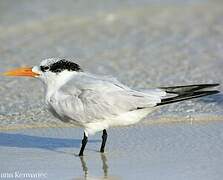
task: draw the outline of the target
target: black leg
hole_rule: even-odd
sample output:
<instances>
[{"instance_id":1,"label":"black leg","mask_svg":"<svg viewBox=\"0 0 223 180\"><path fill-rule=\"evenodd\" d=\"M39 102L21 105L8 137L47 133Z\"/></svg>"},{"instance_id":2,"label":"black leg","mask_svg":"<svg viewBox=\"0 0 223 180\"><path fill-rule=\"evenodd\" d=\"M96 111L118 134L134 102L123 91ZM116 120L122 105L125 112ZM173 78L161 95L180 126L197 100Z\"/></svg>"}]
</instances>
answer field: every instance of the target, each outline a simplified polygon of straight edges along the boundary
<instances>
[{"instance_id":1,"label":"black leg","mask_svg":"<svg viewBox=\"0 0 223 180\"><path fill-rule=\"evenodd\" d=\"M107 138L107 132L104 128L102 138L102 142L100 150L101 153L105 152L104 151Z\"/></svg>"},{"instance_id":2,"label":"black leg","mask_svg":"<svg viewBox=\"0 0 223 180\"><path fill-rule=\"evenodd\" d=\"M82 140L82 144L79 154L79 156L83 156L83 153L86 145L88 141L88 138L84 132L84 136Z\"/></svg>"}]
</instances>

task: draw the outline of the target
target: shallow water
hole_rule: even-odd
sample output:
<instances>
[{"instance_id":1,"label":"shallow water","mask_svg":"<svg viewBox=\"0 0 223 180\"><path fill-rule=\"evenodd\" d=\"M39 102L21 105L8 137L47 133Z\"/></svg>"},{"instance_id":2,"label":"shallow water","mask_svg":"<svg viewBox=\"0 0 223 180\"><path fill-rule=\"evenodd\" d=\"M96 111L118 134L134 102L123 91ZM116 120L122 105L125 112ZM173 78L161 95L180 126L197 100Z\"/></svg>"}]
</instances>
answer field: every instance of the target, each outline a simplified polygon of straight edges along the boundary
<instances>
[{"instance_id":1,"label":"shallow water","mask_svg":"<svg viewBox=\"0 0 223 180\"><path fill-rule=\"evenodd\" d=\"M196 123L192 125L188 123L176 124L165 124L144 126L140 125L129 128L113 129L109 130L109 138L105 154L100 154L98 150L100 146L100 134L90 138L84 157L80 158L76 156L79 150L79 146L81 141L82 131L78 129L67 128L63 129L51 129L25 130L17 132L4 132L0 133L0 146L1 170L3 172L38 172L47 174L48 179L118 179L192 179L221 179L222 175L222 160L223 136L222 132L223 124L218 122L201 123L203 124Z\"/></svg>"}]
</instances>

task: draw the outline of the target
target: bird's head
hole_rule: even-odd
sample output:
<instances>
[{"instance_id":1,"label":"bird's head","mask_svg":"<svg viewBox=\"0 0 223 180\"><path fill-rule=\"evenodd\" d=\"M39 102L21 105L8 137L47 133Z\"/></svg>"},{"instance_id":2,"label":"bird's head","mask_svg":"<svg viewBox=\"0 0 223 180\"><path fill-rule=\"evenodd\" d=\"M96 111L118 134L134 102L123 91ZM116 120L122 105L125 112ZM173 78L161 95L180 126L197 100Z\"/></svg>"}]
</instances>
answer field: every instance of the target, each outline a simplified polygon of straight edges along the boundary
<instances>
[{"instance_id":1,"label":"bird's head","mask_svg":"<svg viewBox=\"0 0 223 180\"><path fill-rule=\"evenodd\" d=\"M21 76L32 77L37 78L41 80L46 84L52 81L58 80L62 78L62 79L70 76L74 74L75 73L82 72L82 70L79 65L71 61L65 59L57 58L49 58L42 61L41 61L40 65L39 65L32 67L24 67L15 69L4 73L4 75L9 76Z\"/></svg>"}]
</instances>

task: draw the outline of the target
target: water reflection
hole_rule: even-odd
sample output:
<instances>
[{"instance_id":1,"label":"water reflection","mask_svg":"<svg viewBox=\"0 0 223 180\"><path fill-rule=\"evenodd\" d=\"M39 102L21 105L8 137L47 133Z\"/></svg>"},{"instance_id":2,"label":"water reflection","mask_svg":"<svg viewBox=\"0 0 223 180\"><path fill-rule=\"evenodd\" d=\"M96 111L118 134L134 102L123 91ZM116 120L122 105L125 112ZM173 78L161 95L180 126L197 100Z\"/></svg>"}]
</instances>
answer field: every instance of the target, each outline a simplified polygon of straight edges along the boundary
<instances>
[{"instance_id":1,"label":"water reflection","mask_svg":"<svg viewBox=\"0 0 223 180\"><path fill-rule=\"evenodd\" d=\"M82 167L84 174L84 178L87 179L88 175L88 170L87 166L86 161L85 161L83 156L81 156L80 159Z\"/></svg>"},{"instance_id":2,"label":"water reflection","mask_svg":"<svg viewBox=\"0 0 223 180\"><path fill-rule=\"evenodd\" d=\"M106 155L104 153L100 153L101 159L102 164L103 176L99 178L99 177L97 178L95 176L94 179L113 179L115 178L109 178L108 175L108 163ZM80 157L81 166L83 171L84 176L83 174L83 176L85 180L91 179L94 177L91 177L89 176L87 164L84 156Z\"/></svg>"},{"instance_id":3,"label":"water reflection","mask_svg":"<svg viewBox=\"0 0 223 180\"><path fill-rule=\"evenodd\" d=\"M107 178L108 176L108 169L107 158L105 154L103 153L101 153L102 167L104 174L104 178Z\"/></svg>"}]
</instances>

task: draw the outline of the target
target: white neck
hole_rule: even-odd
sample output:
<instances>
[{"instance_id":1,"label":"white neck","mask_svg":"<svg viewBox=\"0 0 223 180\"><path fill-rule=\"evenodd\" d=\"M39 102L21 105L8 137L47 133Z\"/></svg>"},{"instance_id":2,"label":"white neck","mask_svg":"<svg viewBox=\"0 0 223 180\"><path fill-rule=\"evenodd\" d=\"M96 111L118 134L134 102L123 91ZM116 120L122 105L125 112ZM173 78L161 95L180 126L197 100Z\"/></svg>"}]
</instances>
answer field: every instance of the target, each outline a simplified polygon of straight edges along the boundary
<instances>
[{"instance_id":1,"label":"white neck","mask_svg":"<svg viewBox=\"0 0 223 180\"><path fill-rule=\"evenodd\" d=\"M48 74L44 77L43 78L44 85L45 89L45 96L48 97L52 96L52 94L53 94L62 86L73 77L76 73L77 72L64 71L60 73L56 75L57 74Z\"/></svg>"}]
</instances>

